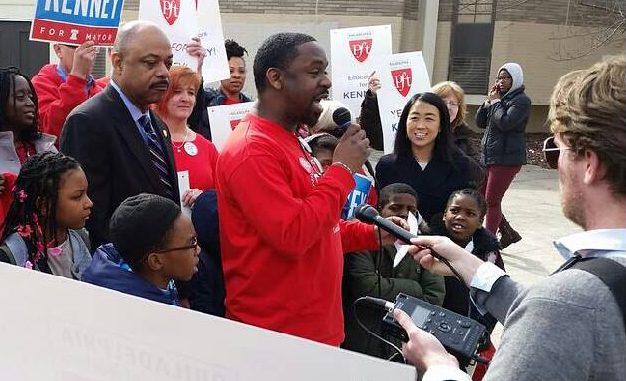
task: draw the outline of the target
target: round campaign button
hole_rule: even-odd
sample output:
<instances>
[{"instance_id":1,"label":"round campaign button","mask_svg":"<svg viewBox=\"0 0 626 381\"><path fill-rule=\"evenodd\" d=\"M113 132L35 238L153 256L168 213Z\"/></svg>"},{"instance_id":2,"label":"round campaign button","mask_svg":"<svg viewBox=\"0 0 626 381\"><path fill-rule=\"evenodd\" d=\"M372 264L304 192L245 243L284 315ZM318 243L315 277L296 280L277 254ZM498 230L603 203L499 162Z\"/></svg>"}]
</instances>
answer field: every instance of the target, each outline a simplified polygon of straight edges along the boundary
<instances>
[{"instance_id":1,"label":"round campaign button","mask_svg":"<svg viewBox=\"0 0 626 381\"><path fill-rule=\"evenodd\" d=\"M198 149L196 145L192 142L186 142L183 147L186 153L191 156L196 156L198 153Z\"/></svg>"}]
</instances>

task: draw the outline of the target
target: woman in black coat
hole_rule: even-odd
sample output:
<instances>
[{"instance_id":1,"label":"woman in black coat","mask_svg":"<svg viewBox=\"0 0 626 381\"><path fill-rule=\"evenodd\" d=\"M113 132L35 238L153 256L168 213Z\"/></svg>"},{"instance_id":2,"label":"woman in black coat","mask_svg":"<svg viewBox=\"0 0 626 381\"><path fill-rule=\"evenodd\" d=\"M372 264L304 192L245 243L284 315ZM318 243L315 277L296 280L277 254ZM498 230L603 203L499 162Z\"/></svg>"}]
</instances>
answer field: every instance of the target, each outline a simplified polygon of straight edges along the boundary
<instances>
[{"instance_id":1,"label":"woman in black coat","mask_svg":"<svg viewBox=\"0 0 626 381\"><path fill-rule=\"evenodd\" d=\"M485 129L482 141L482 150L481 159L483 164L487 169L487 174L483 189L483 193L487 202L486 228L495 235L503 219L501 203L506 191L526 160L525 130L530 115L531 101L524 91L522 67L515 63L506 63L499 69L497 80L490 92L488 97L478 110L476 120L478 127ZM501 236L501 246L519 241L521 237L505 221L500 228Z\"/></svg>"},{"instance_id":2,"label":"woman in black coat","mask_svg":"<svg viewBox=\"0 0 626 381\"><path fill-rule=\"evenodd\" d=\"M405 183L413 187L418 194L420 202L420 213L427 222L437 213L443 213L448 198L454 190L472 187L473 183L470 159L454 146L451 134L449 113L446 104L438 95L426 92L414 95L404 107L398 124L393 153L382 157L376 167L376 185L379 190L392 183Z\"/></svg>"}]
</instances>

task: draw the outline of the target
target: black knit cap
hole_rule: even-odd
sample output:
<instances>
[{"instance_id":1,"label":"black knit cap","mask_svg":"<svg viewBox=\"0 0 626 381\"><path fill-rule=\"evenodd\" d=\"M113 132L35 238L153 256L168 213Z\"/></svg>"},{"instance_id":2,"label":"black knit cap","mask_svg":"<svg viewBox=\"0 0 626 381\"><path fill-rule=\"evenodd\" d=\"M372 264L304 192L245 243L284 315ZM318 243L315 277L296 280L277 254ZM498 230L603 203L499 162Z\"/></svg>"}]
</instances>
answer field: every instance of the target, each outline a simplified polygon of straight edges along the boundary
<instances>
[{"instance_id":1,"label":"black knit cap","mask_svg":"<svg viewBox=\"0 0 626 381\"><path fill-rule=\"evenodd\" d=\"M132 267L138 263L148 252L162 242L165 235L181 212L180 207L170 199L152 194L142 193L137 195L129 197L120 204L111 217L109 227L111 241L118 251L121 257Z\"/></svg>"}]
</instances>

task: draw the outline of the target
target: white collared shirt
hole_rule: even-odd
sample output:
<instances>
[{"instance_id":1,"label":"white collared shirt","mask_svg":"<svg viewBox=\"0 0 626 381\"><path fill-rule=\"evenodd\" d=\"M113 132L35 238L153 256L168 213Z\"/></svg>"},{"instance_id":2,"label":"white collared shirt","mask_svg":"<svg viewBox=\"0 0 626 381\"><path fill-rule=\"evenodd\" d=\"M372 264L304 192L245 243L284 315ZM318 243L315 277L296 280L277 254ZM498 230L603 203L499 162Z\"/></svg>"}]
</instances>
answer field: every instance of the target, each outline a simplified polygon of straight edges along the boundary
<instances>
[{"instance_id":1,"label":"white collared shirt","mask_svg":"<svg viewBox=\"0 0 626 381\"><path fill-rule=\"evenodd\" d=\"M110 84L118 93L124 104L131 115L132 118L135 123L137 128L143 139L146 144L148 138L144 129L139 120L141 117L146 116L150 119L150 115L148 111L142 112L140 108L135 105L126 95L115 81L111 79Z\"/></svg>"},{"instance_id":2,"label":"white collared shirt","mask_svg":"<svg viewBox=\"0 0 626 381\"><path fill-rule=\"evenodd\" d=\"M578 233L557 240L553 243L560 255L566 260L575 255L579 255L584 258L587 257L604 257L615 256L626 257L626 229L597 229Z\"/></svg>"}]
</instances>

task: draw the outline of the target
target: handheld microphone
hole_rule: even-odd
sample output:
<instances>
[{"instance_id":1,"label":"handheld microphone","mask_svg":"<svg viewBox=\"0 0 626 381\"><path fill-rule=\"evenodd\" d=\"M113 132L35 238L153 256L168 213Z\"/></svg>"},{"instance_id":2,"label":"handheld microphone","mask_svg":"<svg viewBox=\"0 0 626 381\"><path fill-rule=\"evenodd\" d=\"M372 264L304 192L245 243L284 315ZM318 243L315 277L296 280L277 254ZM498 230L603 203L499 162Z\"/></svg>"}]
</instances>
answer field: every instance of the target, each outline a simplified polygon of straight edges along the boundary
<instances>
[{"instance_id":1,"label":"handheld microphone","mask_svg":"<svg viewBox=\"0 0 626 381\"><path fill-rule=\"evenodd\" d=\"M337 125L342 129L346 129L351 123L351 114L349 110L347 108L343 107L339 107L333 112L332 116L333 122Z\"/></svg>"},{"instance_id":2,"label":"handheld microphone","mask_svg":"<svg viewBox=\"0 0 626 381\"><path fill-rule=\"evenodd\" d=\"M381 217L376 209L369 205L363 204L358 207L355 211L355 217L362 222L375 225L391 234L404 243L411 245L411 238L417 238L417 236L405 230L387 219ZM459 280L463 281L462 277L455 268L454 269L448 260L437 253L431 248L431 255L445 264Z\"/></svg>"},{"instance_id":3,"label":"handheld microphone","mask_svg":"<svg viewBox=\"0 0 626 381\"><path fill-rule=\"evenodd\" d=\"M402 228L390 221L381 217L376 209L369 205L364 204L356 208L355 217L362 222L375 225L393 235L406 244L411 244L411 238L417 238L417 236Z\"/></svg>"}]
</instances>

